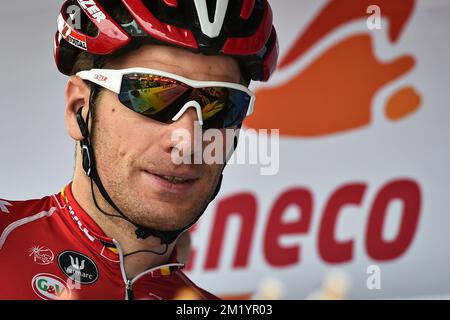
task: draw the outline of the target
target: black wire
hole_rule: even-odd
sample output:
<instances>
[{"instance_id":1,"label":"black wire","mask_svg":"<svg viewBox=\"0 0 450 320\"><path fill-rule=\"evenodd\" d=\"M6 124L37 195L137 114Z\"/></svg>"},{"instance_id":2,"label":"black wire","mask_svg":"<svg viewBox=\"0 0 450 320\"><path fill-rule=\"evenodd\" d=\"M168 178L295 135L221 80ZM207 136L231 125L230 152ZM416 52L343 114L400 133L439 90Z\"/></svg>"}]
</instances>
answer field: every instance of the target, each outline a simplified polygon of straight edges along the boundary
<instances>
[{"instance_id":1,"label":"black wire","mask_svg":"<svg viewBox=\"0 0 450 320\"><path fill-rule=\"evenodd\" d=\"M136 226L132 221L124 216L111 214L106 212L101 208L100 207L95 196L95 195L92 176L90 179L91 188L91 192L93 199L95 205L98 210L104 214L104 215L122 219ZM165 248L163 252L159 252L152 250L139 250L126 254L123 255L124 258L139 253L150 253L158 255L163 255L167 253L168 251L168 245L167 242ZM89 120L89 112L88 114L88 118L86 122L88 126Z\"/></svg>"},{"instance_id":2,"label":"black wire","mask_svg":"<svg viewBox=\"0 0 450 320\"><path fill-rule=\"evenodd\" d=\"M167 253L169 244L175 241L177 237L182 231L186 230L198 221L208 206L206 205L201 214L198 215L195 220L183 228L178 230L167 232L163 232L151 229L138 225L125 216L117 206L113 202L104 188L102 184L96 168L92 146L89 137L86 137L86 143L92 154L93 164L92 173L95 179L90 174L91 186L91 191L95 205L100 212L107 216L118 218L120 218L128 222L137 227L136 232L137 237L144 239L151 235L153 235L161 239L161 243L166 245L165 250L161 253L151 250L140 250L124 255L124 257L141 252L147 252L159 255L163 255ZM121 216L108 213L101 209L97 202L95 195L93 186L94 182L93 180L95 180L97 187L104 198ZM90 81L91 88L90 97L89 101L90 105L89 111L87 117L86 124L87 128L89 124L89 116L92 108L92 118L93 116L93 109L95 109L95 98L98 92L97 88L101 87ZM98 56L94 56L94 67L101 68L104 63L103 59ZM215 197L219 191L223 176L222 174L213 196L210 201L211 202Z\"/></svg>"},{"instance_id":3,"label":"black wire","mask_svg":"<svg viewBox=\"0 0 450 320\"><path fill-rule=\"evenodd\" d=\"M124 259L125 258L132 255L139 253L152 253L158 255L163 255L167 253L168 251L168 244L165 244L165 248L163 252L158 252L151 250L139 250L129 253L123 255Z\"/></svg>"},{"instance_id":4,"label":"black wire","mask_svg":"<svg viewBox=\"0 0 450 320\"><path fill-rule=\"evenodd\" d=\"M119 215L110 214L101 209L98 204L96 199L93 187L93 180L92 178L90 179L91 183L91 191L95 206L96 206L99 211L100 211L105 215L113 217L120 218L126 221L132 223L129 220Z\"/></svg>"},{"instance_id":5,"label":"black wire","mask_svg":"<svg viewBox=\"0 0 450 320\"><path fill-rule=\"evenodd\" d=\"M111 217L120 218L128 222L137 227L139 227L135 223L125 216L119 211L120 215L116 215L105 212L98 204L97 200L95 196L93 184L94 184L92 176L90 179L91 183L91 191L94 203L97 209L105 215ZM95 108L94 104L95 98L98 92L97 88L101 88L91 81L90 83L91 91L89 100L90 106L87 117L86 121L86 125L88 129L90 115L94 116L93 115L93 111L90 110ZM139 250L123 255L124 258L139 253L152 253L158 255L163 255L167 253L169 245L166 242L164 252L159 252L151 250ZM101 57L96 56L94 59L94 68L102 68L104 62ZM88 137L86 137L87 142L91 148L91 144Z\"/></svg>"},{"instance_id":6,"label":"black wire","mask_svg":"<svg viewBox=\"0 0 450 320\"><path fill-rule=\"evenodd\" d=\"M105 215L122 219L128 222L132 223L132 222L122 216L110 214L101 209L97 202L94 191L93 184L93 180L91 177L91 191L95 206L100 211ZM165 248L162 252L158 252L153 250L140 250L134 251L130 253L124 254L123 257L125 258L132 255L139 253L152 253L158 255L163 255L167 253L169 245L166 242L165 247Z\"/></svg>"}]
</instances>

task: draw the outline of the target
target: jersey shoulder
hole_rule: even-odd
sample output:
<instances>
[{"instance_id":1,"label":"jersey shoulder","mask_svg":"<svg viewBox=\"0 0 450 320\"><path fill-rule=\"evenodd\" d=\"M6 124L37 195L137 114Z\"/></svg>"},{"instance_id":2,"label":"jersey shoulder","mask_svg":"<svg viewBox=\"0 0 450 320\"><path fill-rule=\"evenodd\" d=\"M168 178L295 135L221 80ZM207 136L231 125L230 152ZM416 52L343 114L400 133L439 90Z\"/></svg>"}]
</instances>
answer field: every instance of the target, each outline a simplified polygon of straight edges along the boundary
<instances>
[{"instance_id":1,"label":"jersey shoulder","mask_svg":"<svg viewBox=\"0 0 450 320\"><path fill-rule=\"evenodd\" d=\"M53 201L51 196L47 196L40 199L26 200L9 200L0 198L0 234L10 225L16 222L22 222L26 223L28 219L29 220L45 215L50 215L56 210L56 206Z\"/></svg>"}]
</instances>

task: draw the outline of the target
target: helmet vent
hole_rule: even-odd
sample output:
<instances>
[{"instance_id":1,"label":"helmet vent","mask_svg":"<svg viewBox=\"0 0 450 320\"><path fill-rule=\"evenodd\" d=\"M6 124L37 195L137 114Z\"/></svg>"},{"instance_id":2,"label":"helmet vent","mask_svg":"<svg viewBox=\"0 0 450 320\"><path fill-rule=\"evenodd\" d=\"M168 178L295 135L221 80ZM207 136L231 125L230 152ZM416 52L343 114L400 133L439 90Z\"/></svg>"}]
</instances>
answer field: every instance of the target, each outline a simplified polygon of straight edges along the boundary
<instances>
[{"instance_id":1,"label":"helmet vent","mask_svg":"<svg viewBox=\"0 0 450 320\"><path fill-rule=\"evenodd\" d=\"M213 23L214 21L217 5L217 0L206 0L207 7L208 13L209 22Z\"/></svg>"},{"instance_id":2,"label":"helmet vent","mask_svg":"<svg viewBox=\"0 0 450 320\"><path fill-rule=\"evenodd\" d=\"M194 0L195 5L203 34L204 34L210 38L217 38L221 31L224 24L225 16L228 8L229 0L216 0L212 1L208 0ZM214 9L214 16L211 21L211 16L210 11Z\"/></svg>"}]
</instances>

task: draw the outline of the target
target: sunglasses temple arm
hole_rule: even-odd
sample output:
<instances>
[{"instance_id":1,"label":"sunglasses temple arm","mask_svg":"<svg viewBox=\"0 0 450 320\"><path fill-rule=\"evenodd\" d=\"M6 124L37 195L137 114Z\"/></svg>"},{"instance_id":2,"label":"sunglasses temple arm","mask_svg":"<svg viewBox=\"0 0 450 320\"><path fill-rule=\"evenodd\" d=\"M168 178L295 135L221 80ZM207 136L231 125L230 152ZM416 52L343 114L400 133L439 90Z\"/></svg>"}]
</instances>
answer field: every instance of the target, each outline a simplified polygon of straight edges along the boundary
<instances>
[{"instance_id":1,"label":"sunglasses temple arm","mask_svg":"<svg viewBox=\"0 0 450 320\"><path fill-rule=\"evenodd\" d=\"M256 100L256 96L254 95L252 95L251 98L248 110L246 116L250 116L253 112L254 111L254 107Z\"/></svg>"},{"instance_id":2,"label":"sunglasses temple arm","mask_svg":"<svg viewBox=\"0 0 450 320\"><path fill-rule=\"evenodd\" d=\"M92 70L79 72L75 74L84 80L87 80L109 90L115 93L119 94L122 81L122 74L115 71L117 70L97 69L90 69Z\"/></svg>"}]
</instances>

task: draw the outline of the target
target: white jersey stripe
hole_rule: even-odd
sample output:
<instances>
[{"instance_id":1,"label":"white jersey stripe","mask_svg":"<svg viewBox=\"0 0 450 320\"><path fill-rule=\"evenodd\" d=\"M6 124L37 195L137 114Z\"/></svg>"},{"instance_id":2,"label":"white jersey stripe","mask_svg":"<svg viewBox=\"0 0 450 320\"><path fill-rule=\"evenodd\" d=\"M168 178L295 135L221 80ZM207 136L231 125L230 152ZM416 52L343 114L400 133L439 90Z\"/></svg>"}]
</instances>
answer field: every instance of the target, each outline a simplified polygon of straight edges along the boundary
<instances>
[{"instance_id":1,"label":"white jersey stripe","mask_svg":"<svg viewBox=\"0 0 450 320\"><path fill-rule=\"evenodd\" d=\"M7 226L4 230L0 237L0 250L1 250L7 238L12 231L17 228L28 223L32 222L44 217L49 217L56 211L56 207L52 207L49 211L44 211L39 213L32 216L26 217L16 221Z\"/></svg>"}]
</instances>

